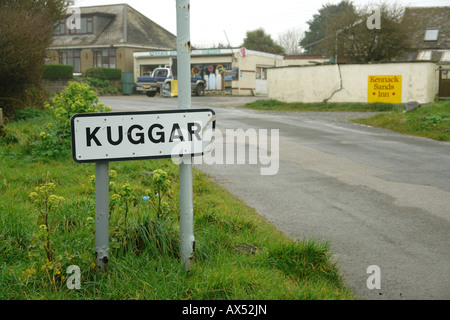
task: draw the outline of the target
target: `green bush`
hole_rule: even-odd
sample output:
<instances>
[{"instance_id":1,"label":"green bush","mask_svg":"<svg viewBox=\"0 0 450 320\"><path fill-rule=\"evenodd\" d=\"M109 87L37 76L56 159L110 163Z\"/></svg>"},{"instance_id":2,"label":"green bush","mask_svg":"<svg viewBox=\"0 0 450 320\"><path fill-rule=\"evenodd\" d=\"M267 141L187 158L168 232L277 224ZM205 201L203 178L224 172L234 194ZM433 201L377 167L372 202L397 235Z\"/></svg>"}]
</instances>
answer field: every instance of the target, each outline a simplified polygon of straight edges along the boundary
<instances>
[{"instance_id":1,"label":"green bush","mask_svg":"<svg viewBox=\"0 0 450 320\"><path fill-rule=\"evenodd\" d=\"M72 79L73 77L73 66L69 65L62 65L57 64L53 65L45 65L45 66L43 74L43 79Z\"/></svg>"},{"instance_id":2,"label":"green bush","mask_svg":"<svg viewBox=\"0 0 450 320\"><path fill-rule=\"evenodd\" d=\"M53 116L53 122L46 125L39 136L39 140L34 143L35 148L34 153L39 156L54 158L67 155L71 149L71 126L70 122L73 115L79 113L102 112L110 112L111 108L104 105L98 98L95 93L88 84L76 82L69 82L69 86L60 93L55 95L51 104L47 103L44 108Z\"/></svg>"},{"instance_id":3,"label":"green bush","mask_svg":"<svg viewBox=\"0 0 450 320\"><path fill-rule=\"evenodd\" d=\"M122 73L121 69L114 68L94 67L86 70L83 75L86 78L95 78L103 80L117 80L121 79L121 73Z\"/></svg>"},{"instance_id":4,"label":"green bush","mask_svg":"<svg viewBox=\"0 0 450 320\"><path fill-rule=\"evenodd\" d=\"M115 94L120 92L120 88L113 88L109 80L103 80L98 78L86 77L85 82L90 85L93 89L97 90L100 95L109 94Z\"/></svg>"},{"instance_id":5,"label":"green bush","mask_svg":"<svg viewBox=\"0 0 450 320\"><path fill-rule=\"evenodd\" d=\"M111 80L120 80L121 78L122 73L121 69L113 68L104 68L103 72L104 72L106 79Z\"/></svg>"},{"instance_id":6,"label":"green bush","mask_svg":"<svg viewBox=\"0 0 450 320\"><path fill-rule=\"evenodd\" d=\"M19 109L15 111L15 117L14 117L16 121L22 120L26 120L42 116L43 115L45 111L35 108L31 107L27 107L23 109Z\"/></svg>"}]
</instances>

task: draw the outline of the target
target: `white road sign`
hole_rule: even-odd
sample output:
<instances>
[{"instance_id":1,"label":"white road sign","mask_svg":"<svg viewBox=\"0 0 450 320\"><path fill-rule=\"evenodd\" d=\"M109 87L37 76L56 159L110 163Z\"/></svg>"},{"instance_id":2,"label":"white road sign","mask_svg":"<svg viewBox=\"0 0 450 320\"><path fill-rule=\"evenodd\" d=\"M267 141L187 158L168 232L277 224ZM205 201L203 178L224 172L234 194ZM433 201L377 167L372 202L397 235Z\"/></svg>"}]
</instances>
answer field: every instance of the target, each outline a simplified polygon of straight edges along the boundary
<instances>
[{"instance_id":1,"label":"white road sign","mask_svg":"<svg viewBox=\"0 0 450 320\"><path fill-rule=\"evenodd\" d=\"M75 162L88 162L119 161L128 160L138 160L154 158L165 158L202 155L205 149L211 142L215 125L215 112L210 109L188 109L184 110L177 110L137 112L87 113L74 115L71 120L72 138L72 155Z\"/></svg>"}]
</instances>

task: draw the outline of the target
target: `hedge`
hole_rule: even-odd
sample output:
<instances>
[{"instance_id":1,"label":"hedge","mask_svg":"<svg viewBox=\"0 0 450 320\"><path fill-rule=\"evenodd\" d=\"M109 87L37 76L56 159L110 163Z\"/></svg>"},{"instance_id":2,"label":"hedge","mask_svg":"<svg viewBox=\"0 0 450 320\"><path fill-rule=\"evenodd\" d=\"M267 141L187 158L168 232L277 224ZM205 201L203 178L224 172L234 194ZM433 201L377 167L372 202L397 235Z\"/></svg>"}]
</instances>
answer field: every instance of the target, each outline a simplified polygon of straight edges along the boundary
<instances>
[{"instance_id":1,"label":"hedge","mask_svg":"<svg viewBox=\"0 0 450 320\"><path fill-rule=\"evenodd\" d=\"M88 77L95 78L105 80L114 80L121 79L121 75L122 73L121 69L115 68L94 67L86 70L83 75L86 79Z\"/></svg>"},{"instance_id":2,"label":"hedge","mask_svg":"<svg viewBox=\"0 0 450 320\"><path fill-rule=\"evenodd\" d=\"M49 65L45 65L44 71L43 74L43 79L72 79L73 77L73 66L71 65L67 65L51 64Z\"/></svg>"}]
</instances>

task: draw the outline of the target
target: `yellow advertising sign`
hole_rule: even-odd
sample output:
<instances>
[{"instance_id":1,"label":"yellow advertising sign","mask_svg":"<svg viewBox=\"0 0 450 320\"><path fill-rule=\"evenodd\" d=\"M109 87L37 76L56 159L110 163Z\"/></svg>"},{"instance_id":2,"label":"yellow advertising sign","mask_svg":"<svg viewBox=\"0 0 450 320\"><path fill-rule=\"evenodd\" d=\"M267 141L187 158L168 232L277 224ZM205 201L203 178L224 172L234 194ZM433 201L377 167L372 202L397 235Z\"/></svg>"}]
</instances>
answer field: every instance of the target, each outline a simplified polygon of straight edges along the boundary
<instances>
[{"instance_id":1,"label":"yellow advertising sign","mask_svg":"<svg viewBox=\"0 0 450 320\"><path fill-rule=\"evenodd\" d=\"M377 75L370 75L368 79L368 102L370 103L374 102L397 103L401 103L401 99L402 75L385 75L381 76Z\"/></svg>"}]
</instances>

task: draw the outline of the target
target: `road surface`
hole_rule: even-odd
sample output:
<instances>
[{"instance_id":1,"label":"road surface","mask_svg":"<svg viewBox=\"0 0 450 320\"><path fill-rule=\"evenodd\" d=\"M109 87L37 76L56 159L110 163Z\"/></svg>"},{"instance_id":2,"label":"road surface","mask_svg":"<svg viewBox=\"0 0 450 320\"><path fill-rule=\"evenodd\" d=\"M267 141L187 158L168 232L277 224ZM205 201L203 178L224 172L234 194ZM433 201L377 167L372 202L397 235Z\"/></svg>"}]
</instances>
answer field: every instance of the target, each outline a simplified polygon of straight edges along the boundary
<instances>
[{"instance_id":1,"label":"road surface","mask_svg":"<svg viewBox=\"0 0 450 320\"><path fill-rule=\"evenodd\" d=\"M199 169L209 174L212 178L265 217L278 228L294 239L312 238L331 242L332 252L348 287L361 299L450 299L450 143L403 135L382 129L353 124L344 119L369 114L353 113L307 113L251 111L236 106L258 98L232 97L192 97L192 108L214 108L217 118L217 129L224 133L226 129L254 129L262 138L265 128L269 137L272 129L279 129L279 151L270 144L266 148L272 150L270 165L279 168L275 175L261 175L261 168L269 168L268 159L260 156L256 164L248 164L250 157L246 157L246 164L230 164L196 165ZM177 109L177 99L151 98L144 96L102 97L103 101L117 111ZM379 275L380 289L372 286L378 282L372 278ZM380 272L372 273L370 266L377 266ZM248 141L246 150L250 153L252 142ZM223 142L231 143L224 135Z\"/></svg>"}]
</instances>

